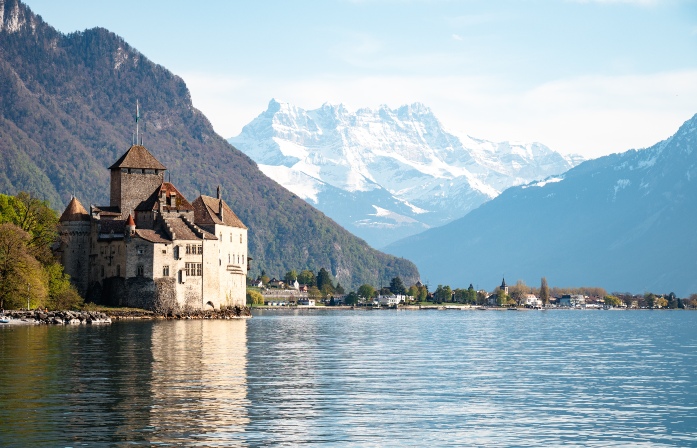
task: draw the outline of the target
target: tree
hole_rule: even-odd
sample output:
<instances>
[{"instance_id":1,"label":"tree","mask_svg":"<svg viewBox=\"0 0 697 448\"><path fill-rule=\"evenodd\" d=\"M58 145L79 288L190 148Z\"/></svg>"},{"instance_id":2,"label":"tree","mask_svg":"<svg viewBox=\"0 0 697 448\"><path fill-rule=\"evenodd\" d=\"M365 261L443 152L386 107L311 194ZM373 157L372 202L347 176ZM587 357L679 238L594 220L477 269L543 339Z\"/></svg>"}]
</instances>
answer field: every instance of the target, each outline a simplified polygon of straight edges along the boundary
<instances>
[{"instance_id":1,"label":"tree","mask_svg":"<svg viewBox=\"0 0 697 448\"><path fill-rule=\"evenodd\" d=\"M504 289L499 288L497 292L497 301L496 299L497 306L504 306L508 305L509 298L506 294Z\"/></svg>"},{"instance_id":2,"label":"tree","mask_svg":"<svg viewBox=\"0 0 697 448\"><path fill-rule=\"evenodd\" d=\"M316 280L316 285L319 290L326 294L332 294L334 289L331 277L329 273L325 268L321 268L317 275Z\"/></svg>"},{"instance_id":3,"label":"tree","mask_svg":"<svg viewBox=\"0 0 697 448\"><path fill-rule=\"evenodd\" d=\"M510 295L517 305L524 303L526 297L529 292L529 289L523 280L518 280L515 286L512 287L510 291L511 293Z\"/></svg>"},{"instance_id":4,"label":"tree","mask_svg":"<svg viewBox=\"0 0 697 448\"><path fill-rule=\"evenodd\" d=\"M376 293L375 289L372 285L366 284L362 284L358 289L357 294L360 298L367 299L371 299L375 297Z\"/></svg>"},{"instance_id":5,"label":"tree","mask_svg":"<svg viewBox=\"0 0 697 448\"><path fill-rule=\"evenodd\" d=\"M434 293L434 299L437 303L448 302L452 300L452 291L449 285L442 286L444 285L439 285Z\"/></svg>"},{"instance_id":6,"label":"tree","mask_svg":"<svg viewBox=\"0 0 697 448\"><path fill-rule=\"evenodd\" d=\"M697 294L691 294L689 298L685 301L687 306L691 307L692 308L697 308Z\"/></svg>"},{"instance_id":7,"label":"tree","mask_svg":"<svg viewBox=\"0 0 697 448\"><path fill-rule=\"evenodd\" d=\"M309 270L303 270L298 276L298 282L305 285L310 286L315 286L315 277L313 272Z\"/></svg>"},{"instance_id":8,"label":"tree","mask_svg":"<svg viewBox=\"0 0 697 448\"><path fill-rule=\"evenodd\" d=\"M477 293L474 288L472 284L470 284L467 290L467 297L465 303L474 304L476 303L477 299Z\"/></svg>"},{"instance_id":9,"label":"tree","mask_svg":"<svg viewBox=\"0 0 697 448\"><path fill-rule=\"evenodd\" d=\"M53 263L53 255L51 251L51 246L58 236L57 231L58 217L45 201L42 201L27 192L20 192L15 197L4 195L0 199L0 222L8 222L14 224L29 234L29 240L25 242L28 252L41 263L45 265Z\"/></svg>"},{"instance_id":10,"label":"tree","mask_svg":"<svg viewBox=\"0 0 697 448\"><path fill-rule=\"evenodd\" d=\"M391 279L389 288L392 293L392 294L399 295L405 295L406 293L406 289L400 277L395 277Z\"/></svg>"},{"instance_id":11,"label":"tree","mask_svg":"<svg viewBox=\"0 0 697 448\"><path fill-rule=\"evenodd\" d=\"M355 292L351 291L346 297L344 301L346 305L354 305L358 303L359 296Z\"/></svg>"},{"instance_id":12,"label":"tree","mask_svg":"<svg viewBox=\"0 0 697 448\"><path fill-rule=\"evenodd\" d=\"M0 308L21 308L27 305L27 299L30 299L30 307L44 306L47 293L47 279L40 262L30 254L29 244L32 238L30 234L12 223L2 223L0 227Z\"/></svg>"},{"instance_id":13,"label":"tree","mask_svg":"<svg viewBox=\"0 0 697 448\"><path fill-rule=\"evenodd\" d=\"M345 290L344 289L339 282L334 289L334 292L339 295L341 295L345 294Z\"/></svg>"},{"instance_id":14,"label":"tree","mask_svg":"<svg viewBox=\"0 0 697 448\"><path fill-rule=\"evenodd\" d=\"M543 304L543 306L545 306L549 303L550 293L546 278L547 277L542 277L541 280L541 284L539 293L539 297L541 300Z\"/></svg>"},{"instance_id":15,"label":"tree","mask_svg":"<svg viewBox=\"0 0 697 448\"><path fill-rule=\"evenodd\" d=\"M247 300L247 304L250 305L264 305L264 299L262 294L257 291L248 289L246 294Z\"/></svg>"},{"instance_id":16,"label":"tree","mask_svg":"<svg viewBox=\"0 0 697 448\"><path fill-rule=\"evenodd\" d=\"M48 279L48 295L47 308L54 310L80 309L84 303L83 299L72 286L69 281L70 277L63 272L63 266L58 263L53 263L45 267Z\"/></svg>"},{"instance_id":17,"label":"tree","mask_svg":"<svg viewBox=\"0 0 697 448\"><path fill-rule=\"evenodd\" d=\"M604 298L604 302L606 306L616 307L621 305L623 301L619 298L613 295L606 295Z\"/></svg>"},{"instance_id":18,"label":"tree","mask_svg":"<svg viewBox=\"0 0 697 448\"><path fill-rule=\"evenodd\" d=\"M407 293L408 296L414 298L415 298L418 296L419 290L417 286L415 285L411 285Z\"/></svg>"},{"instance_id":19,"label":"tree","mask_svg":"<svg viewBox=\"0 0 697 448\"><path fill-rule=\"evenodd\" d=\"M656 305L656 301L657 297L652 293L645 293L644 298L645 303L648 308L652 308Z\"/></svg>"},{"instance_id":20,"label":"tree","mask_svg":"<svg viewBox=\"0 0 697 448\"><path fill-rule=\"evenodd\" d=\"M313 286L308 289L308 298L312 299L317 301L322 299L322 294L319 289L315 286Z\"/></svg>"},{"instance_id":21,"label":"tree","mask_svg":"<svg viewBox=\"0 0 697 448\"><path fill-rule=\"evenodd\" d=\"M656 297L654 301L654 306L657 308L663 308L667 307L668 303L668 300L662 297Z\"/></svg>"},{"instance_id":22,"label":"tree","mask_svg":"<svg viewBox=\"0 0 697 448\"><path fill-rule=\"evenodd\" d=\"M286 285L291 285L297 280L298 276L297 272L294 270L292 270L285 273L283 280Z\"/></svg>"},{"instance_id":23,"label":"tree","mask_svg":"<svg viewBox=\"0 0 697 448\"><path fill-rule=\"evenodd\" d=\"M428 296L428 288L426 285L422 285L416 288L418 288L418 293L416 297L416 298L418 302L425 302Z\"/></svg>"}]
</instances>

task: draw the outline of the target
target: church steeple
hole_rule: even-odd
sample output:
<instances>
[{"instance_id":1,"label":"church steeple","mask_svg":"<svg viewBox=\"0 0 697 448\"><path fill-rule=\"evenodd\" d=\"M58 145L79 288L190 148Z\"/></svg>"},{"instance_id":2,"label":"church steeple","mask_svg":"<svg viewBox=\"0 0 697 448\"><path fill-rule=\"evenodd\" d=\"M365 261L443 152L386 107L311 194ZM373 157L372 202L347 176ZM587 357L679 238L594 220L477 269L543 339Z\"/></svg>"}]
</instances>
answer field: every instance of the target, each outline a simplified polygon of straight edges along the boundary
<instances>
[{"instance_id":1,"label":"church steeple","mask_svg":"<svg viewBox=\"0 0 697 448\"><path fill-rule=\"evenodd\" d=\"M503 290L506 295L508 295L509 289L505 281L505 276L502 280L502 285L501 283L500 289Z\"/></svg>"}]
</instances>

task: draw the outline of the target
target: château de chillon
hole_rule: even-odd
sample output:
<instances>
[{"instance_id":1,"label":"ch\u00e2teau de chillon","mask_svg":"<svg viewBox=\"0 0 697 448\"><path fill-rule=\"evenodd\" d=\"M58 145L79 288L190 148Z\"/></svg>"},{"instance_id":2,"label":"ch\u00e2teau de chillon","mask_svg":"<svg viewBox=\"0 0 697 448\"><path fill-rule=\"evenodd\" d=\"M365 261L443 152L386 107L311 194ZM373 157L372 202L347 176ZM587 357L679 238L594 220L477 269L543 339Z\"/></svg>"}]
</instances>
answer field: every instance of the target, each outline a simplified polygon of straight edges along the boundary
<instances>
[{"instance_id":1,"label":"ch\u00e2teau de chillon","mask_svg":"<svg viewBox=\"0 0 697 448\"><path fill-rule=\"evenodd\" d=\"M159 310L169 310L181 308L198 309L244 306L246 301L246 274L249 266L247 228L221 197L220 186L215 197L201 195L191 203L164 176L166 169L142 144L135 144L111 166L110 201L108 206L90 206L89 213L76 197L72 198L59 220L60 245L58 252L61 261L79 292L89 300L99 303Z\"/></svg>"}]
</instances>

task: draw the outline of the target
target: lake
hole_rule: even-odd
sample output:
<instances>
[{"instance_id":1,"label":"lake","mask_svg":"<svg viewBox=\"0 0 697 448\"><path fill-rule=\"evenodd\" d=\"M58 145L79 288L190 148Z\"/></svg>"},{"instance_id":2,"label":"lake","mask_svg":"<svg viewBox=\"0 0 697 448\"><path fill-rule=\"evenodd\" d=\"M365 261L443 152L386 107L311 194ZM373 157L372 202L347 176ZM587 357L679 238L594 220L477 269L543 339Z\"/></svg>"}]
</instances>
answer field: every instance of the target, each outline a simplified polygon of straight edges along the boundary
<instances>
[{"instance_id":1,"label":"lake","mask_svg":"<svg viewBox=\"0 0 697 448\"><path fill-rule=\"evenodd\" d=\"M260 446L264 445L395 446L697 446L697 311L412 311L258 310L250 321L170 321L116 322L109 326L0 326L0 446L88 446L139 445Z\"/></svg>"}]
</instances>

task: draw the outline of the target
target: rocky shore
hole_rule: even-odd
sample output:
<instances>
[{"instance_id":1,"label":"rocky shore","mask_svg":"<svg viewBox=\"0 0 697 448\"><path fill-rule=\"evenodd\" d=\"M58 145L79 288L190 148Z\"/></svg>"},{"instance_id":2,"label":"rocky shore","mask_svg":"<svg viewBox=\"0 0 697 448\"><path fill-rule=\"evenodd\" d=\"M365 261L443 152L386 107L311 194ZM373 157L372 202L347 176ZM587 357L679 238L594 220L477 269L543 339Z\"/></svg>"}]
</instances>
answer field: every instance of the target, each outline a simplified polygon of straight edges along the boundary
<instances>
[{"instance_id":1,"label":"rocky shore","mask_svg":"<svg viewBox=\"0 0 697 448\"><path fill-rule=\"evenodd\" d=\"M32 311L6 311L3 317L9 320L8 324L45 324L68 325L93 324L110 324L112 321L108 315L102 312L82 311L45 311L36 310Z\"/></svg>"},{"instance_id":2,"label":"rocky shore","mask_svg":"<svg viewBox=\"0 0 697 448\"><path fill-rule=\"evenodd\" d=\"M57 325L110 324L115 320L138 320L142 319L149 320L153 319L174 320L197 319L242 319L251 317L251 313L248 307L237 307L223 310L203 310L173 311L160 313L146 310L139 310L119 309L99 311L72 311L12 310L0 315L0 319L8 320L2 324L50 324Z\"/></svg>"}]
</instances>

